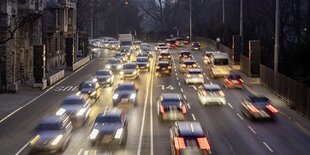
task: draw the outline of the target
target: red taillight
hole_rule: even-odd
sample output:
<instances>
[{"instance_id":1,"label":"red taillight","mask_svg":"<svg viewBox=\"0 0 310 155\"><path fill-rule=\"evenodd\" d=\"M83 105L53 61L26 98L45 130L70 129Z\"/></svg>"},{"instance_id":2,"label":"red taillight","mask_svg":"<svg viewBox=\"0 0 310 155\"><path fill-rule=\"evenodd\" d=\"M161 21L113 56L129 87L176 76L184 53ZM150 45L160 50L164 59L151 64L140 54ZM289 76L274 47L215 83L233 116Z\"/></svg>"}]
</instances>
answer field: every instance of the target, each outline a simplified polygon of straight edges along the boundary
<instances>
[{"instance_id":1,"label":"red taillight","mask_svg":"<svg viewBox=\"0 0 310 155\"><path fill-rule=\"evenodd\" d=\"M251 104L247 104L248 109L252 112L257 113L259 112L259 110Z\"/></svg>"},{"instance_id":2,"label":"red taillight","mask_svg":"<svg viewBox=\"0 0 310 155\"><path fill-rule=\"evenodd\" d=\"M187 110L185 105L183 105L182 108L182 112L183 114L187 113Z\"/></svg>"},{"instance_id":3,"label":"red taillight","mask_svg":"<svg viewBox=\"0 0 310 155\"><path fill-rule=\"evenodd\" d=\"M169 58L171 58L170 54L168 57Z\"/></svg>"},{"instance_id":4,"label":"red taillight","mask_svg":"<svg viewBox=\"0 0 310 155\"><path fill-rule=\"evenodd\" d=\"M207 139L205 137L203 138L197 138L197 139L200 149L203 149L210 150L210 146Z\"/></svg>"},{"instance_id":5,"label":"red taillight","mask_svg":"<svg viewBox=\"0 0 310 155\"><path fill-rule=\"evenodd\" d=\"M226 95L222 92L224 91L219 91L219 94L223 97Z\"/></svg>"},{"instance_id":6,"label":"red taillight","mask_svg":"<svg viewBox=\"0 0 310 155\"><path fill-rule=\"evenodd\" d=\"M169 66L168 65L168 69L171 69L173 67Z\"/></svg>"},{"instance_id":7,"label":"red taillight","mask_svg":"<svg viewBox=\"0 0 310 155\"><path fill-rule=\"evenodd\" d=\"M184 138L175 137L174 139L175 147L177 150L184 149L186 148L185 141L184 143Z\"/></svg>"},{"instance_id":8,"label":"red taillight","mask_svg":"<svg viewBox=\"0 0 310 155\"><path fill-rule=\"evenodd\" d=\"M269 105L265 105L267 106L265 107L273 113L278 113L278 110L274 107L272 105L268 104Z\"/></svg>"},{"instance_id":9,"label":"red taillight","mask_svg":"<svg viewBox=\"0 0 310 155\"><path fill-rule=\"evenodd\" d=\"M164 108L161 104L160 106L160 111L162 114L165 113Z\"/></svg>"}]
</instances>

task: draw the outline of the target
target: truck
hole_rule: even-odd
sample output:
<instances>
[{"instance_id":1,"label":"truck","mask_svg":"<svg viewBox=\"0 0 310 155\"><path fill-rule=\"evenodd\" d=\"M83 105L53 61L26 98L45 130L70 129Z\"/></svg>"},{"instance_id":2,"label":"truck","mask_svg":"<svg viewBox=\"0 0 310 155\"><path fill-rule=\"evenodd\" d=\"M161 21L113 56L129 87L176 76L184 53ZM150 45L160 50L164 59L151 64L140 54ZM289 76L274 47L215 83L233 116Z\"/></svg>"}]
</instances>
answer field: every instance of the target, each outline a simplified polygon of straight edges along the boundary
<instances>
[{"instance_id":1,"label":"truck","mask_svg":"<svg viewBox=\"0 0 310 155\"><path fill-rule=\"evenodd\" d=\"M230 70L231 70L229 66L229 57L227 53L223 53L223 52L216 51L211 54L211 65L209 73L212 79L213 78L218 77L222 77L226 75L230 74Z\"/></svg>"},{"instance_id":2,"label":"truck","mask_svg":"<svg viewBox=\"0 0 310 155\"><path fill-rule=\"evenodd\" d=\"M120 46L132 46L133 42L133 38L132 34L118 34L118 39L120 42Z\"/></svg>"}]
</instances>

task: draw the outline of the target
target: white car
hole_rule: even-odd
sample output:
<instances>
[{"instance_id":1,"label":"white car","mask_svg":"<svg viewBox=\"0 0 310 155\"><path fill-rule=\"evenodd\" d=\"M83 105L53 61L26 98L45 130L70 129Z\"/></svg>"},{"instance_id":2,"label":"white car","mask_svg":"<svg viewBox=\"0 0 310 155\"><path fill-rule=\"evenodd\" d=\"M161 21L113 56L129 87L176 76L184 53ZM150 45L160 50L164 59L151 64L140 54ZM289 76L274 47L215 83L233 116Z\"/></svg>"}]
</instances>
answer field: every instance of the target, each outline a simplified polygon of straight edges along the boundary
<instances>
[{"instance_id":1,"label":"white car","mask_svg":"<svg viewBox=\"0 0 310 155\"><path fill-rule=\"evenodd\" d=\"M188 69L185 75L185 83L188 84L202 84L204 83L204 79L202 70L198 68L192 68Z\"/></svg>"},{"instance_id":2,"label":"white car","mask_svg":"<svg viewBox=\"0 0 310 155\"><path fill-rule=\"evenodd\" d=\"M206 105L214 104L225 105L226 103L225 95L222 90L220 86L216 84L205 84L201 86L200 86L197 91L199 99L201 103L201 104Z\"/></svg>"}]
</instances>

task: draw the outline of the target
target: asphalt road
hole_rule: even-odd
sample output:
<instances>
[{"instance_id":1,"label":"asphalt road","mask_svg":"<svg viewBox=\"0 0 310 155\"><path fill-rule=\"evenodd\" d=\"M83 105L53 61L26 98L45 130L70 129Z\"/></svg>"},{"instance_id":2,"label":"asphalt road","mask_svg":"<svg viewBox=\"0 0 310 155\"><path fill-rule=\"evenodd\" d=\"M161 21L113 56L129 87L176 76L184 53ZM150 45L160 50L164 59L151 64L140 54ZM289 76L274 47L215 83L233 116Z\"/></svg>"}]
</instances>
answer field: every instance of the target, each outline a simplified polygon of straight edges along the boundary
<instances>
[{"instance_id":1,"label":"asphalt road","mask_svg":"<svg viewBox=\"0 0 310 155\"><path fill-rule=\"evenodd\" d=\"M107 108L112 107L112 89L120 80L117 74L114 86L101 89L101 95L94 105L88 122L83 126L74 130L72 138L68 147L63 154L70 155L90 155L110 153L114 155L166 155L170 154L169 134L169 129L175 122L165 122L159 121L157 113L157 98L163 93L168 92L181 93L186 100L189 108L186 119L200 121L206 132L211 146L211 150L213 154L224 155L232 154L241 155L266 155L270 154L287 155L291 154L302 155L308 155L310 152L310 139L290 121L279 115L276 121L251 122L242 115L239 108L242 97L251 93L246 89L224 89L228 104L221 106L203 106L199 103L195 87L184 84L184 76L179 71L178 50L172 50L173 58L173 76L155 77L154 70L155 57L152 60L152 68L150 72L141 73L140 78L134 81L139 88L138 99L138 106L133 108L125 109L128 120L128 137L126 146L122 148L113 146L109 146L91 147L87 138L90 131L90 126L97 114ZM95 71L104 67L106 58L112 56L114 52L107 50L98 50L99 56L84 67L53 87L40 97L27 106L16 113L0 124L0 154L10 155L13 154L29 154L30 149L27 144L31 137L33 129L42 118L49 114L54 114L58 109L60 103L65 96L76 92L77 87L81 82L90 78ZM205 74L205 83L221 84L221 79L209 79L207 67L202 64L202 51L193 51L192 53ZM49 154L45 152L35 153L36 154Z\"/></svg>"}]
</instances>

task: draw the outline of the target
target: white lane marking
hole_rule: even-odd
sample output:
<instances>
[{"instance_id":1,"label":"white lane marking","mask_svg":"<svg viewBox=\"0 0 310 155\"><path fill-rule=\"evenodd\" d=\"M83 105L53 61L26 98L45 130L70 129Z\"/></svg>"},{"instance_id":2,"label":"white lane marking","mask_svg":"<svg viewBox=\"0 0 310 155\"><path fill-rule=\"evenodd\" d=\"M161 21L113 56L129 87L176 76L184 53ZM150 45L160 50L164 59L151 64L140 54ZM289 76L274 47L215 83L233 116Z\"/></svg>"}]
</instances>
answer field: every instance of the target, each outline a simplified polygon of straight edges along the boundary
<instances>
[{"instance_id":1,"label":"white lane marking","mask_svg":"<svg viewBox=\"0 0 310 155\"><path fill-rule=\"evenodd\" d=\"M175 70L174 68L175 72L177 72L176 68Z\"/></svg>"},{"instance_id":2,"label":"white lane marking","mask_svg":"<svg viewBox=\"0 0 310 155\"><path fill-rule=\"evenodd\" d=\"M189 103L187 103L188 109L191 109L191 107Z\"/></svg>"},{"instance_id":3,"label":"white lane marking","mask_svg":"<svg viewBox=\"0 0 310 155\"><path fill-rule=\"evenodd\" d=\"M181 86L180 82L178 82L178 85Z\"/></svg>"},{"instance_id":4,"label":"white lane marking","mask_svg":"<svg viewBox=\"0 0 310 155\"><path fill-rule=\"evenodd\" d=\"M197 90L197 87L194 85L190 85L187 87L191 87L195 90Z\"/></svg>"},{"instance_id":5,"label":"white lane marking","mask_svg":"<svg viewBox=\"0 0 310 155\"><path fill-rule=\"evenodd\" d=\"M153 100L153 88L154 74L151 74L151 80L150 84L151 82L150 95L150 99L149 97L150 101L149 99L150 103L149 101L150 105L150 141L151 139L150 148L150 152L151 154L149 155L153 155L153 145L154 147L153 140L154 142L153 137L153 105L152 107L153 103L152 104ZM154 68L153 66L153 70L154 72Z\"/></svg>"},{"instance_id":6,"label":"white lane marking","mask_svg":"<svg viewBox=\"0 0 310 155\"><path fill-rule=\"evenodd\" d=\"M140 129L139 141L138 146L137 155L140 155L141 154L142 140L144 128L145 119L147 103L148 96L150 83L150 78L147 78L147 87L145 88L149 88L146 91L146 95L144 103L143 113L141 127L140 126L141 131Z\"/></svg>"},{"instance_id":7,"label":"white lane marking","mask_svg":"<svg viewBox=\"0 0 310 155\"><path fill-rule=\"evenodd\" d=\"M182 88L180 88L181 92L183 93L184 92Z\"/></svg>"},{"instance_id":8,"label":"white lane marking","mask_svg":"<svg viewBox=\"0 0 310 155\"><path fill-rule=\"evenodd\" d=\"M91 61L87 63L83 66L74 72L70 75L64 78L58 82L53 85L53 86L49 88L41 94L30 101L17 109L9 114L7 116L0 120L0 124L13 115L24 108L29 105L36 100L51 90L56 86L67 79L75 74L92 62L96 59L91 60Z\"/></svg>"},{"instance_id":9,"label":"white lane marking","mask_svg":"<svg viewBox=\"0 0 310 155\"><path fill-rule=\"evenodd\" d=\"M226 103L231 107L229 108L233 109L233 107L230 103Z\"/></svg>"},{"instance_id":10,"label":"white lane marking","mask_svg":"<svg viewBox=\"0 0 310 155\"><path fill-rule=\"evenodd\" d=\"M29 144L30 143L26 143L15 155L19 155Z\"/></svg>"},{"instance_id":11,"label":"white lane marking","mask_svg":"<svg viewBox=\"0 0 310 155\"><path fill-rule=\"evenodd\" d=\"M248 126L249 129L255 134L256 134L256 131L250 126Z\"/></svg>"},{"instance_id":12,"label":"white lane marking","mask_svg":"<svg viewBox=\"0 0 310 155\"><path fill-rule=\"evenodd\" d=\"M210 84L213 84L211 81Z\"/></svg>"},{"instance_id":13,"label":"white lane marking","mask_svg":"<svg viewBox=\"0 0 310 155\"><path fill-rule=\"evenodd\" d=\"M194 114L192 114L192 117L195 122L196 120L196 118Z\"/></svg>"},{"instance_id":14,"label":"white lane marking","mask_svg":"<svg viewBox=\"0 0 310 155\"><path fill-rule=\"evenodd\" d=\"M83 154L84 155L88 155L89 153L88 149L87 151L86 149Z\"/></svg>"},{"instance_id":15,"label":"white lane marking","mask_svg":"<svg viewBox=\"0 0 310 155\"><path fill-rule=\"evenodd\" d=\"M77 155L81 155L83 150L84 149L81 149L79 150Z\"/></svg>"},{"instance_id":16,"label":"white lane marking","mask_svg":"<svg viewBox=\"0 0 310 155\"><path fill-rule=\"evenodd\" d=\"M179 74L175 73L176 76L179 76L177 75Z\"/></svg>"},{"instance_id":17,"label":"white lane marking","mask_svg":"<svg viewBox=\"0 0 310 155\"><path fill-rule=\"evenodd\" d=\"M262 142L267 148L270 152L274 152L271 148L266 142Z\"/></svg>"},{"instance_id":18,"label":"white lane marking","mask_svg":"<svg viewBox=\"0 0 310 155\"><path fill-rule=\"evenodd\" d=\"M184 99L187 100L187 96L185 95L183 95Z\"/></svg>"},{"instance_id":19,"label":"white lane marking","mask_svg":"<svg viewBox=\"0 0 310 155\"><path fill-rule=\"evenodd\" d=\"M209 80L209 77L206 77L207 80Z\"/></svg>"},{"instance_id":20,"label":"white lane marking","mask_svg":"<svg viewBox=\"0 0 310 155\"><path fill-rule=\"evenodd\" d=\"M175 66L176 66L174 62L173 64Z\"/></svg>"},{"instance_id":21,"label":"white lane marking","mask_svg":"<svg viewBox=\"0 0 310 155\"><path fill-rule=\"evenodd\" d=\"M180 78L176 77L177 80L180 80L178 79Z\"/></svg>"},{"instance_id":22,"label":"white lane marking","mask_svg":"<svg viewBox=\"0 0 310 155\"><path fill-rule=\"evenodd\" d=\"M244 119L238 112L237 115L241 120L245 120Z\"/></svg>"},{"instance_id":23,"label":"white lane marking","mask_svg":"<svg viewBox=\"0 0 310 155\"><path fill-rule=\"evenodd\" d=\"M206 73L202 72L204 73L202 74L206 76Z\"/></svg>"}]
</instances>

